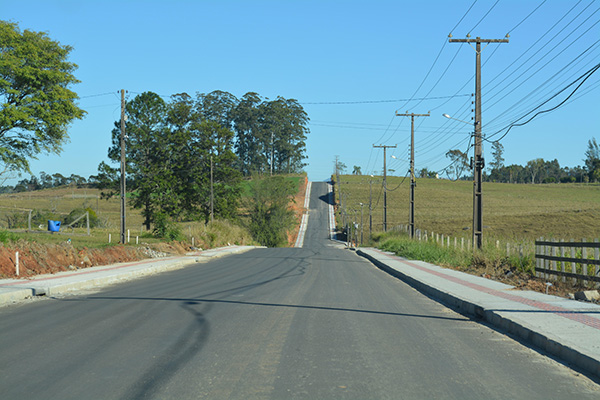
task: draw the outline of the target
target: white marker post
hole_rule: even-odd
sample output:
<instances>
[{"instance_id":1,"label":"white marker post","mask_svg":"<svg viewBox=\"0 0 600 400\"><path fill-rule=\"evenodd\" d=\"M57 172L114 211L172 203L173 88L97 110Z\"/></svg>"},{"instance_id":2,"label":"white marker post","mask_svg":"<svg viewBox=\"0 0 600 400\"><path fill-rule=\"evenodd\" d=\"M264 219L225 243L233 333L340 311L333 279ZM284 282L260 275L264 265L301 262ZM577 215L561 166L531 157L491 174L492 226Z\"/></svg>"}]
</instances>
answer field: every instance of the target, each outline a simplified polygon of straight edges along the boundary
<instances>
[{"instance_id":1,"label":"white marker post","mask_svg":"<svg viewBox=\"0 0 600 400\"><path fill-rule=\"evenodd\" d=\"M15 255L16 272L16 275L19 276L19 252L16 252Z\"/></svg>"}]
</instances>

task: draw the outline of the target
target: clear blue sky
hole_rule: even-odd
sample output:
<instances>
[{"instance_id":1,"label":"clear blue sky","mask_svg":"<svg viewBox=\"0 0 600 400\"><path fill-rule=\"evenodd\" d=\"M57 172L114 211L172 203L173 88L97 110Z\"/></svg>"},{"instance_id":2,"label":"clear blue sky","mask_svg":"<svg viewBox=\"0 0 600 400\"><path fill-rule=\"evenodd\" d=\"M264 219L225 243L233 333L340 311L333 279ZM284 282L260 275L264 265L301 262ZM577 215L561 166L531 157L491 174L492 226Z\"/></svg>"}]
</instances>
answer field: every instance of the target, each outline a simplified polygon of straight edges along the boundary
<instances>
[{"instance_id":1,"label":"clear blue sky","mask_svg":"<svg viewBox=\"0 0 600 400\"><path fill-rule=\"evenodd\" d=\"M483 73L483 133L495 140L504 134L508 125L543 103L600 62L600 2L591 0L504 0L368 1L162 1L0 0L0 18L18 23L21 29L47 32L50 37L74 48L70 59L79 66L75 76L82 82L74 87L87 114L84 120L74 122L69 130L70 140L61 155L43 155L32 163L32 172L95 175L99 162L106 161L111 129L119 118L119 89L127 89L130 96L149 90L164 95L224 90L240 97L251 90L271 99L277 96L299 99L310 117L306 170L311 180L325 180L331 175L336 154L350 171L355 164L365 173L382 172L382 150L372 148L373 144L398 145L388 152L388 168L403 176L408 169L410 118L395 117L395 112L431 113L431 117L416 119L416 169L441 170L449 164L444 153L453 148L468 150L470 126L441 117L443 112L471 122L470 94L474 92L475 51L467 44L448 43L449 32L455 38L476 37L500 39L510 32L509 44L491 44L482 51ZM596 73L561 107L521 127L514 127L501 141L505 149L505 164L524 164L533 158L558 159L562 167L582 165L587 143L593 136L600 140L600 72ZM537 110L553 108L575 89L573 85ZM483 143L487 163L491 162L490 143Z\"/></svg>"}]
</instances>

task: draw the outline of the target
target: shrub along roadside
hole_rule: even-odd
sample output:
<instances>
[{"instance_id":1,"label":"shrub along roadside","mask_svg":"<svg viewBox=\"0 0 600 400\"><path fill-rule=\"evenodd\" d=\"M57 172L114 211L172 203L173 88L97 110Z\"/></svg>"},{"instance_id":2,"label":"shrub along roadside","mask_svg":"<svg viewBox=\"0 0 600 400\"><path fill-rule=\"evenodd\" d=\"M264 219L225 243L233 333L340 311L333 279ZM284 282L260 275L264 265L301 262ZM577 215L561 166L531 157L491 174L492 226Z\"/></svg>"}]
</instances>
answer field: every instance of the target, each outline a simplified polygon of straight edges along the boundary
<instances>
[{"instance_id":1,"label":"shrub along roadside","mask_svg":"<svg viewBox=\"0 0 600 400\"><path fill-rule=\"evenodd\" d=\"M419 241L410 239L405 233L389 232L387 233L373 235L373 245L381 250L393 252L399 256L415 260L419 260L442 266L456 269L467 272L494 277L500 275L523 274L533 278L535 263L532 255L506 257L494 246L487 245L480 251L476 252L450 247L442 247L433 241Z\"/></svg>"}]
</instances>

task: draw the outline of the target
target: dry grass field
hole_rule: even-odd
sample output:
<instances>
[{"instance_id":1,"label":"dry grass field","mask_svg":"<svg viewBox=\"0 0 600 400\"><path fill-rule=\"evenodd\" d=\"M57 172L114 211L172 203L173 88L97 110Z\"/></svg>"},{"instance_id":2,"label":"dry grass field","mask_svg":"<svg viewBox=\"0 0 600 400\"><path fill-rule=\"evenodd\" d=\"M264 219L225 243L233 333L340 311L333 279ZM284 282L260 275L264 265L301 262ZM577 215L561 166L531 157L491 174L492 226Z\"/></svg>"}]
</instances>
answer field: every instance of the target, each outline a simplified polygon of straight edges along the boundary
<instances>
[{"instance_id":1,"label":"dry grass field","mask_svg":"<svg viewBox=\"0 0 600 400\"><path fill-rule=\"evenodd\" d=\"M483 212L484 238L506 241L528 241L540 237L562 239L600 238L600 184L512 184L483 182ZM438 179L418 179L415 191L415 228L457 237L470 238L473 208L473 185L471 181L453 181ZM364 227L368 228L369 179L372 183L373 231L381 231L383 223L382 177L344 175L340 177L341 185L336 185L347 199L348 209L357 211L357 219L361 219L359 202L363 204ZM388 229L393 226L408 223L410 178L387 177L387 213Z\"/></svg>"}]
</instances>

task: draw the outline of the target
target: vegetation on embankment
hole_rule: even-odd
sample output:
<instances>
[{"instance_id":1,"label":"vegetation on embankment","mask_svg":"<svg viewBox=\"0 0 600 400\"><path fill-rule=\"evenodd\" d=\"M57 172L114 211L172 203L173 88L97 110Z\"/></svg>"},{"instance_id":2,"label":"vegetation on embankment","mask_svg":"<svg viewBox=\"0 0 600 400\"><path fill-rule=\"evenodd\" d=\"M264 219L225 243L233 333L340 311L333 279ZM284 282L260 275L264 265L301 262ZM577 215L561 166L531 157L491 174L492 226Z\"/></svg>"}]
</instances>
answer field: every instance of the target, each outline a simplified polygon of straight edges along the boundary
<instances>
[{"instance_id":1,"label":"vegetation on embankment","mask_svg":"<svg viewBox=\"0 0 600 400\"><path fill-rule=\"evenodd\" d=\"M586 289L581 281L574 285L570 283L564 283L560 281L553 281L552 286L547 286L544 278L537 278L534 273L535 261L533 252L528 252L507 256L502 250L491 244L484 245L481 251L443 246L430 238L428 241L411 240L406 233L397 232L375 233L370 245L408 259L422 261L495 280L514 286L519 289L538 291L543 293L547 291L551 294L567 297L569 293Z\"/></svg>"},{"instance_id":2,"label":"vegetation on embankment","mask_svg":"<svg viewBox=\"0 0 600 400\"><path fill-rule=\"evenodd\" d=\"M130 242L124 246L118 244L120 237L119 225L120 207L118 199L100 199L98 190L92 189L62 187L25 193L17 195L11 194L0 195L0 277L15 277L15 253L19 251L21 276L30 276L41 273L48 273L99 265L138 260L155 256L159 254L179 254L198 249L206 249L234 245L255 245L261 243L256 238L263 232L258 228L253 236L250 228L253 214L255 224L259 220L256 212L250 212L250 208L239 208L239 220L216 220L212 222L194 221L175 222L168 220L156 230L146 231L143 225L143 218L139 210L127 209L127 223ZM271 237L278 237L278 242L270 245L294 245L301 217L307 180L305 173L264 179L281 185L285 201L280 203L287 216L287 224L281 225L283 213L267 218L268 212L262 217L276 223L271 228L280 230L270 233ZM98 226L92 227L89 237L85 227L66 228L64 224L58 233L50 234L47 230L47 219L66 221L73 210L89 209L98 217ZM252 193L250 189L254 184L248 180L243 203L249 206ZM32 210L32 230L27 232L29 210ZM269 203L262 197L263 204Z\"/></svg>"}]
</instances>

